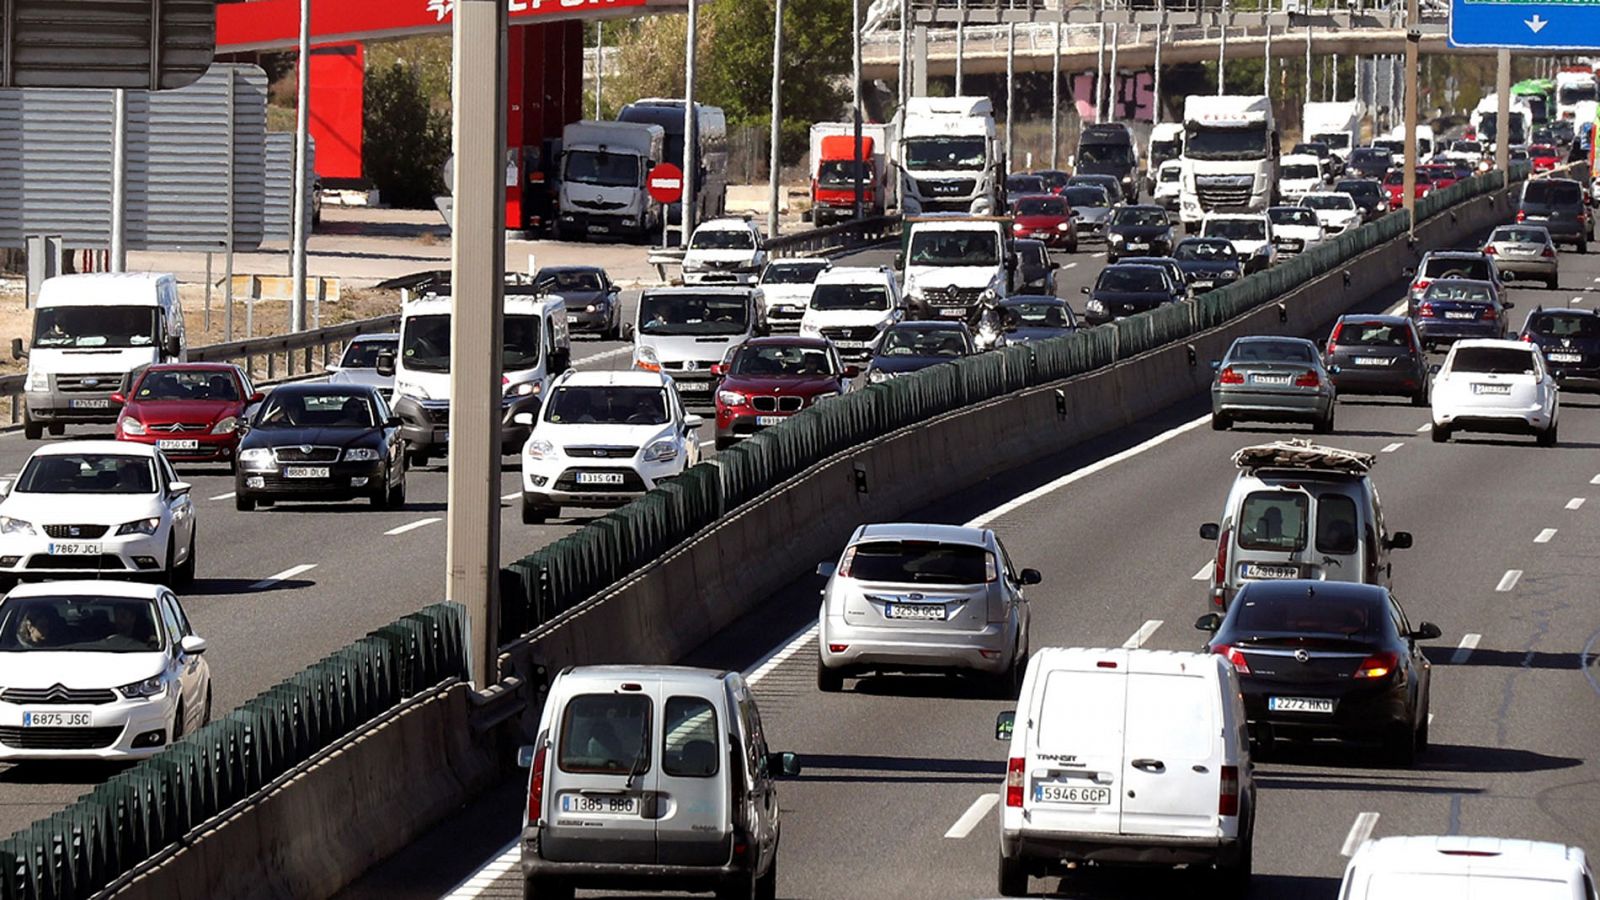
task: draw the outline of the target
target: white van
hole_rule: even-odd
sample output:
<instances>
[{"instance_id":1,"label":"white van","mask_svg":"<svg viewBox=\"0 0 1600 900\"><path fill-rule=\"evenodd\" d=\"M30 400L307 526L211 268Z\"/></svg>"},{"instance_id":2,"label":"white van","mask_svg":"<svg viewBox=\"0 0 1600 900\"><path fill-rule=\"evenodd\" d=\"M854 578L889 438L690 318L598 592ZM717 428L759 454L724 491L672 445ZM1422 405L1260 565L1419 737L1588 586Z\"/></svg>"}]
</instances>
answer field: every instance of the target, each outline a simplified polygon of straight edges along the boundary
<instances>
[{"instance_id":1,"label":"white van","mask_svg":"<svg viewBox=\"0 0 1600 900\"><path fill-rule=\"evenodd\" d=\"M1491 837L1445 836L1399 836L1366 841L1355 853L1346 870L1338 900L1573 900L1600 900L1583 850L1554 843Z\"/></svg>"},{"instance_id":2,"label":"white van","mask_svg":"<svg viewBox=\"0 0 1600 900\"><path fill-rule=\"evenodd\" d=\"M995 738L1009 742L1007 772L1000 799L1001 821L998 890L1004 896L1026 896L1029 876L1070 875L1069 863L1211 866L1233 895L1242 897L1251 874L1255 800L1245 716L1237 675L1223 657L1197 653L1119 649L1047 648L1034 653L1025 675L1016 711L999 714Z\"/></svg>"},{"instance_id":3,"label":"white van","mask_svg":"<svg viewBox=\"0 0 1600 900\"><path fill-rule=\"evenodd\" d=\"M713 405L717 378L711 373L712 366L725 362L731 351L749 338L769 333L764 316L764 293L760 288L712 285L701 287L669 287L645 289L637 303L635 324L624 323L623 336L634 341L632 368L645 371L662 372L672 377L685 404Z\"/></svg>"},{"instance_id":4,"label":"white van","mask_svg":"<svg viewBox=\"0 0 1600 900\"><path fill-rule=\"evenodd\" d=\"M183 315L176 279L172 274L144 273L97 273L59 276L45 280L40 288L29 349L24 352L22 338L12 339L12 357L27 360L25 431L28 440L39 440L47 428L52 435L63 434L66 425L115 423L122 407L111 399L113 394L128 391L135 375L147 366L158 363L187 361L187 349Z\"/></svg>"}]
</instances>

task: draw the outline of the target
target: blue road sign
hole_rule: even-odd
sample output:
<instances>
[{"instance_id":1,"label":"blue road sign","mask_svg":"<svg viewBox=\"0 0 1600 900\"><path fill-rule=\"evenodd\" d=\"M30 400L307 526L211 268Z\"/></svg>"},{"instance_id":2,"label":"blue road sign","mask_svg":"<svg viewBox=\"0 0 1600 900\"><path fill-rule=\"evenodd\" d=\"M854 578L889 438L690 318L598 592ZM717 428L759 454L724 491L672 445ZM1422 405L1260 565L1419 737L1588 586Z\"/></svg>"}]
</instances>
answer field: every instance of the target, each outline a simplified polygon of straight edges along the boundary
<instances>
[{"instance_id":1,"label":"blue road sign","mask_svg":"<svg viewBox=\"0 0 1600 900\"><path fill-rule=\"evenodd\" d=\"M1600 49L1600 0L1535 0L1451 0L1448 40L1452 47L1466 47L1557 50L1585 50Z\"/></svg>"}]
</instances>

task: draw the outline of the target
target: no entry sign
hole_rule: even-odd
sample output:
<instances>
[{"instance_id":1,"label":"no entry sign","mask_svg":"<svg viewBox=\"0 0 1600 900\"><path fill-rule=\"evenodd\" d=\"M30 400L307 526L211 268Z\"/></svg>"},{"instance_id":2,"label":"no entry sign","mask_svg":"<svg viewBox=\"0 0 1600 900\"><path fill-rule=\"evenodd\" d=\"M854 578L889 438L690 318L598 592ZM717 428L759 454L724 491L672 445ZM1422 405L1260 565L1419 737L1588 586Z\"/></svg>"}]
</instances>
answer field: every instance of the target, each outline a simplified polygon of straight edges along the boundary
<instances>
[{"instance_id":1,"label":"no entry sign","mask_svg":"<svg viewBox=\"0 0 1600 900\"><path fill-rule=\"evenodd\" d=\"M668 204L680 201L683 193L683 173L679 167L670 163L660 163L651 169L647 176L647 188L651 197L658 202Z\"/></svg>"}]
</instances>

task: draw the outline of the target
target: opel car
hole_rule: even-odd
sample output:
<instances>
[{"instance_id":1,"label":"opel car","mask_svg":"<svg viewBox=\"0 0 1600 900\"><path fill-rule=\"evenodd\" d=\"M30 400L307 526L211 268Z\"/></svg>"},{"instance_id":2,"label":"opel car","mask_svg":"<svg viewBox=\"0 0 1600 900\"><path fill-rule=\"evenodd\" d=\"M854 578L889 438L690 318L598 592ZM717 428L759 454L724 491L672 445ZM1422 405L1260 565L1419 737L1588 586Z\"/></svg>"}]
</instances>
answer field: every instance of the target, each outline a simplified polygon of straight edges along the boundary
<instances>
[{"instance_id":1,"label":"opel car","mask_svg":"<svg viewBox=\"0 0 1600 900\"><path fill-rule=\"evenodd\" d=\"M115 393L112 400L122 406L116 425L117 440L154 445L174 462L220 462L234 468L241 424L246 418L246 411L265 396L254 389L247 375L238 366L224 363L181 363L150 366L137 375L127 394Z\"/></svg>"}]
</instances>

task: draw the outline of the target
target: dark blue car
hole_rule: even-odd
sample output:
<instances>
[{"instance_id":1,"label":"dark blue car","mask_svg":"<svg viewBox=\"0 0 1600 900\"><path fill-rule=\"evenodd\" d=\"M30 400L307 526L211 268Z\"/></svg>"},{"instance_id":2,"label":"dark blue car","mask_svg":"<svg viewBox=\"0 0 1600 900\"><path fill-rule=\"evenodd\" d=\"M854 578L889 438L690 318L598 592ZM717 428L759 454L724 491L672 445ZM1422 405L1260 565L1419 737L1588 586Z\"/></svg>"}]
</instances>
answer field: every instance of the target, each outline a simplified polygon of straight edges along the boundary
<instances>
[{"instance_id":1,"label":"dark blue car","mask_svg":"<svg viewBox=\"0 0 1600 900\"><path fill-rule=\"evenodd\" d=\"M1547 365L1562 387L1568 389L1600 390L1600 315L1591 310L1561 308L1548 310L1540 308L1529 315L1521 336L1523 340L1541 347Z\"/></svg>"}]
</instances>

